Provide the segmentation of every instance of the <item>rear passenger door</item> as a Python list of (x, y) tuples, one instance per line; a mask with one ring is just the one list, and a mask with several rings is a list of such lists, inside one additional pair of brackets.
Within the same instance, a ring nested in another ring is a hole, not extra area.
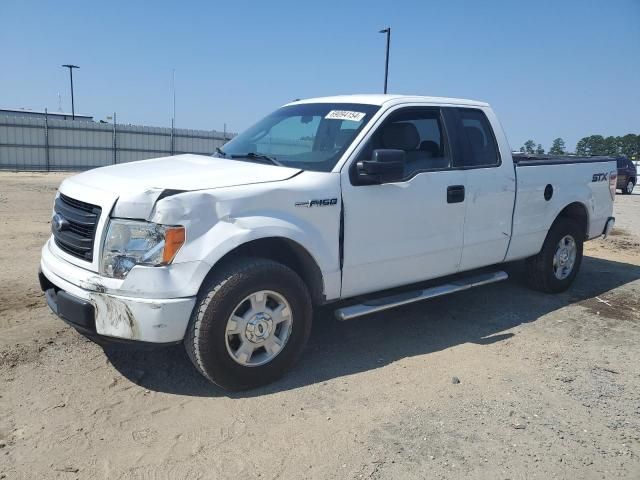
[(516, 186), (515, 174), (506, 140), (498, 142), (487, 113), (491, 116), (493, 122), (497, 122), (490, 109), (486, 112), (480, 108), (451, 108), (449, 114), (456, 127), (458, 155), (455, 156), (456, 166), (466, 171), (466, 207), (464, 229), (464, 243), (460, 267), (462, 271), (502, 262), (506, 254), (510, 238)]

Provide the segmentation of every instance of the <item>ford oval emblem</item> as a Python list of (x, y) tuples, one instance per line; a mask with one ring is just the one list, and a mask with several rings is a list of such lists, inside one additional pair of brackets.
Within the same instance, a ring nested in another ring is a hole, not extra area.
[(53, 216), (51, 224), (52, 224), (52, 229), (56, 232), (60, 232), (66, 230), (69, 225), (68, 221), (60, 214), (58, 213)]

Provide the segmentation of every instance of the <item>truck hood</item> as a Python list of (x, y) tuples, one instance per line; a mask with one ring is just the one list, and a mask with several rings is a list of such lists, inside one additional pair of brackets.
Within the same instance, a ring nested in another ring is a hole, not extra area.
[(59, 191), (71, 198), (95, 205), (117, 217), (144, 219), (150, 216), (157, 201), (164, 196), (184, 192), (280, 181), (293, 177), (302, 170), (299, 169), (197, 155), (185, 154), (180, 155), (120, 164), (91, 170), (66, 179), (61, 185)]
[(262, 164), (253, 162), (225, 159), (199, 155), (186, 154), (120, 164), (94, 169), (72, 177), (68, 181), (95, 189), (117, 194), (118, 196), (144, 192), (151, 190), (169, 190), (190, 191), (286, 180), (299, 173), (299, 169)]

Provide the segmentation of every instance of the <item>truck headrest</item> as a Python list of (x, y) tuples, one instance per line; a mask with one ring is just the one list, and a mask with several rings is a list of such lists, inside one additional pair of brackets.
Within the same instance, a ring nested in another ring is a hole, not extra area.
[(416, 127), (413, 123), (398, 122), (390, 124), (384, 127), (382, 134), (382, 143), (385, 148), (392, 149), (398, 149), (406, 151), (416, 150), (420, 141), (420, 137)]

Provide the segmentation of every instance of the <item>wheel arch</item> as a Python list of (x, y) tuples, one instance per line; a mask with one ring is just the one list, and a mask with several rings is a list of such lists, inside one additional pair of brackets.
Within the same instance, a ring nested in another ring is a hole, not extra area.
[(565, 206), (557, 215), (553, 223), (555, 223), (563, 219), (570, 219), (576, 221), (580, 226), (584, 235), (583, 241), (589, 239), (589, 216), (587, 207), (583, 203), (576, 201)]
[(235, 247), (226, 253), (212, 266), (203, 283), (222, 265), (241, 257), (253, 257), (269, 259), (283, 264), (290, 268), (300, 276), (309, 289), (313, 304), (317, 306), (326, 302), (323, 273), (317, 262), (308, 250), (297, 242), (286, 237), (278, 236), (271, 236), (250, 240)]

